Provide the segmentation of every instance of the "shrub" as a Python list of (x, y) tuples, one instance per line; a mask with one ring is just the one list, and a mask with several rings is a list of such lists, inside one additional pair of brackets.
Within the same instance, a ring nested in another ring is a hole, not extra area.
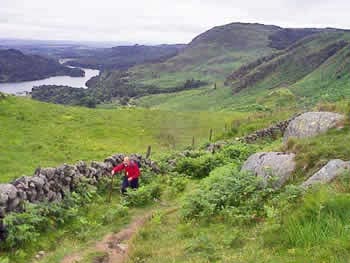
[(202, 258), (207, 260), (207, 262), (217, 262), (220, 257), (215, 253), (216, 251), (216, 246), (206, 235), (202, 234), (198, 236), (197, 236), (191, 240), (191, 241), (186, 248), (186, 253), (190, 254), (194, 254)]
[(214, 154), (208, 153), (200, 155), (196, 158), (186, 157), (181, 159), (177, 162), (176, 171), (194, 178), (203, 178), (209, 175), (210, 172), (216, 168), (224, 165), (228, 163), (233, 162), (239, 164), (244, 161), (253, 153), (257, 150), (256, 146), (238, 143), (226, 146), (219, 152)]
[[(7, 238), (1, 245), (2, 248), (8, 249), (21, 248), (27, 245), (37, 242), (41, 234), (51, 231), (62, 225), (75, 221), (75, 229), (79, 226), (86, 225), (86, 221), (76, 223), (81, 219), (78, 215), (80, 206), (82, 207), (98, 198), (95, 188), (82, 185), (74, 192), (70, 195), (65, 197), (63, 201), (59, 203), (52, 203), (48, 204), (44, 203), (38, 204), (26, 204), (26, 211), (22, 213), (14, 213), (7, 215), (4, 221), (7, 231)], [(76, 232), (82, 232), (80, 230)]]
[(103, 217), (102, 222), (106, 225), (114, 222), (120, 218), (125, 217), (128, 215), (128, 209), (126, 206), (120, 205), (115, 206), (117, 207), (113, 207), (109, 209), (106, 212)]
[(251, 155), (257, 151), (257, 146), (239, 143), (236, 144), (230, 145), (223, 148), (222, 153), (226, 158), (240, 162), (244, 161)]
[(188, 175), (189, 176), (195, 178), (203, 178), (209, 175), (210, 172), (215, 168), (224, 164), (226, 160), (222, 156), (217, 154), (213, 155), (208, 153), (208, 154), (201, 156), (197, 158), (191, 158), (187, 157), (182, 159), (178, 161), (176, 169), (177, 172)]
[(129, 189), (127, 193), (127, 194), (123, 200), (123, 204), (127, 206), (136, 207), (141, 207), (147, 205), (153, 201), (155, 199), (159, 199), (161, 194), (161, 189), (159, 185), (157, 184), (148, 184), (150, 185), (142, 186), (135, 190)]
[(259, 218), (265, 216), (264, 203), (273, 191), (269, 186), (264, 187), (260, 178), (253, 175), (239, 172), (235, 165), (230, 164), (214, 170), (208, 178), (204, 179), (196, 190), (185, 197), (184, 203), (182, 209), (182, 215), (185, 220), (198, 219), (210, 219), (214, 217), (224, 217), (231, 220), (251, 221)]

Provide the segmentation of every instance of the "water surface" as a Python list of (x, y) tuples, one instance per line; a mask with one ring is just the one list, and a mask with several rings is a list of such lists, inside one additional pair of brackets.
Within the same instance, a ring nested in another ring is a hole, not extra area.
[[(99, 70), (87, 69), (82, 68), (85, 72), (85, 76), (83, 77), (58, 76), (54, 77), (50, 77), (45, 79), (33, 81), (29, 81), (10, 83), (0, 83), (0, 92), (11, 94), (19, 94), (27, 92), (31, 92), (34, 86), (47, 85), (61, 85), (73, 87), (78, 88), (87, 88), (86, 83), (89, 79), (99, 74)], [(67, 59), (59, 61), (62, 63), (68, 60)]]

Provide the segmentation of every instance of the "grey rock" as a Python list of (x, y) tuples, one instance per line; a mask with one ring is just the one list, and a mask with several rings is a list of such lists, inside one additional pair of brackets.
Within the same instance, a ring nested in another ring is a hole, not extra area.
[(17, 190), (15, 186), (11, 184), (0, 184), (0, 201), (1, 203), (5, 201), (7, 195), (7, 199), (11, 200), (16, 198), (17, 196)]
[(0, 191), (0, 206), (5, 205), (7, 204), (8, 200), (9, 199), (7, 194)]
[(59, 192), (56, 194), (55, 201), (56, 202), (61, 202), (63, 198), (62, 194)]
[(27, 199), (27, 195), (25, 191), (21, 190), (18, 190), (18, 197), (23, 200), (26, 200)]
[(33, 177), (29, 180), (32, 182), (33, 182), (36, 188), (42, 188), (46, 182), (47, 181), (42, 178), (43, 177), (36, 176)]
[(20, 198), (16, 198), (10, 201), (9, 202), (7, 208), (8, 211), (12, 211), (16, 210), (19, 206), (21, 202), (21, 199)]
[(43, 168), (45, 169), (41, 169), (40, 173), (44, 175), (49, 180), (53, 178), (55, 176), (56, 168)]
[(329, 112), (309, 112), (302, 114), (290, 122), (284, 134), (284, 143), (291, 137), (298, 138), (306, 138), (318, 135), (327, 131), (331, 128), (334, 128), (339, 122), (345, 118), (343, 115), (335, 113)]
[(6, 207), (2, 206), (0, 206), (0, 219), (5, 217), (6, 213)]
[(295, 169), (295, 165), (296, 165), (294, 160), (295, 154), (290, 154), (278, 152), (264, 152), (260, 153), (257, 153), (249, 157), (242, 167), (242, 171), (246, 171), (254, 173), (257, 176), (263, 177), (265, 181), (273, 176), (277, 178), (277, 180), (274, 185), (277, 188), (281, 187), (290, 177)]
[(340, 175), (341, 175), (346, 172), (350, 174), (350, 162), (346, 162), (338, 159), (334, 160), (331, 160), (322, 168), (316, 173), (312, 176), (306, 181), (302, 184), (302, 187), (309, 187), (316, 184), (324, 184), (328, 183), (332, 181)]
[(27, 191), (27, 199), (31, 202), (35, 202), (37, 199), (37, 193), (35, 189), (31, 189), (30, 191)]
[(51, 202), (55, 201), (56, 195), (56, 193), (52, 191), (49, 191), (47, 195), (47, 199), (50, 203)]

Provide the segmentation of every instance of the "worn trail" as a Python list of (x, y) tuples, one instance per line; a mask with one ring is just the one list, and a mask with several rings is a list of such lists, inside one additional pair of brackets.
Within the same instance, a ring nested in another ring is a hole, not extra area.
[[(89, 252), (102, 252), (103, 256), (98, 257), (92, 262), (101, 263), (120, 263), (125, 262), (128, 256), (129, 247), (128, 242), (138, 231), (151, 217), (151, 213), (135, 218), (131, 224), (117, 233), (108, 234), (100, 241), (96, 242), (93, 246), (88, 249)], [(76, 263), (81, 262), (86, 254), (87, 253), (82, 252), (66, 256), (60, 263)]]

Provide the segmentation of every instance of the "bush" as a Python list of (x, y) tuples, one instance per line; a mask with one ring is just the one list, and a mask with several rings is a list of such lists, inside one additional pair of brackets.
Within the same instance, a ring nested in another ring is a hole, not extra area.
[(251, 155), (257, 151), (257, 147), (253, 145), (244, 144), (238, 143), (240, 144), (235, 144), (227, 146), (222, 149), (222, 156), (223, 154), (226, 158), (240, 162), (245, 161)]
[(200, 219), (209, 219), (216, 217), (223, 217), (235, 221), (250, 221), (258, 219), (265, 216), (264, 203), (270, 197), (274, 190), (268, 186), (264, 187), (260, 178), (253, 175), (239, 172), (235, 165), (230, 164), (214, 170), (209, 177), (203, 180), (195, 191), (186, 196), (182, 208), (182, 215), (185, 220)]
[[(79, 226), (86, 225), (86, 222), (77, 222), (80, 220), (84, 220), (79, 217), (79, 208), (82, 207), (98, 198), (95, 188), (91, 187), (88, 188), (83, 185), (76, 190), (78, 191), (72, 193), (59, 203), (52, 203), (48, 204), (44, 203), (38, 204), (26, 204), (26, 211), (22, 213), (14, 213), (7, 215), (4, 221), (7, 231), (7, 238), (1, 245), (2, 248), (9, 249), (21, 248), (29, 244), (35, 243), (42, 234), (52, 231), (65, 224), (75, 221), (75, 230)], [(81, 230), (80, 228), (77, 232)]]
[(176, 168), (176, 171), (180, 173), (185, 174), (191, 177), (196, 178), (203, 178), (209, 175), (210, 172), (215, 168), (219, 166), (222, 166), (226, 161), (223, 157), (223, 156), (217, 154), (213, 155), (208, 153), (197, 158), (191, 158), (187, 157), (182, 159), (178, 161)]
[(150, 204), (155, 199), (159, 199), (161, 194), (161, 189), (159, 185), (157, 184), (148, 184), (150, 185), (142, 186), (136, 190), (128, 189), (128, 190), (127, 194), (123, 200), (123, 204), (127, 206), (134, 207), (141, 207)]
[(194, 154), (184, 158), (178, 160), (176, 167), (176, 171), (194, 178), (203, 178), (209, 175), (210, 172), (216, 168), (224, 165), (230, 163), (240, 164), (241, 162), (246, 160), (249, 156), (257, 150), (256, 146), (238, 143), (233, 144), (225, 146), (218, 152), (214, 154), (208, 153), (198, 152), (197, 151), (198, 155)]
[(128, 209), (126, 206), (120, 205), (115, 206), (117, 207), (113, 207), (106, 211), (105, 215), (104, 215), (102, 220), (104, 225), (110, 224), (114, 222), (120, 218), (125, 217), (128, 215)]

